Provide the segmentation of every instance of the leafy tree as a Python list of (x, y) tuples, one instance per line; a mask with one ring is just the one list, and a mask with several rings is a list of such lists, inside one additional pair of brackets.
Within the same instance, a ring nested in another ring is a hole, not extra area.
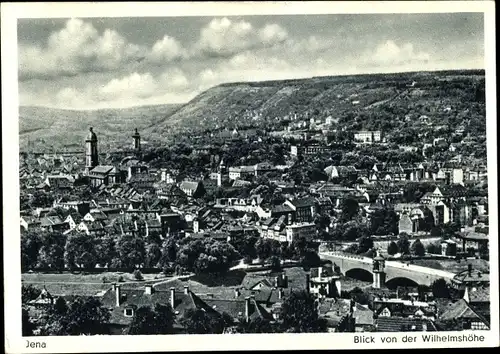
[(412, 253), (417, 256), (424, 256), (425, 254), (425, 248), (419, 239), (416, 239), (411, 246), (411, 253)]
[(135, 269), (133, 273), (134, 279), (135, 279), (140, 281), (144, 279), (144, 278), (140, 270), (136, 269), (136, 271)]
[(37, 288), (30, 284), (26, 285), (22, 285), (22, 303), (24, 304), (30, 301), (35, 299), (40, 295), (41, 291), (39, 288)]
[(177, 257), (177, 263), (186, 269), (197, 273), (218, 274), (227, 272), (234, 261), (236, 261), (240, 256), (233, 246), (228, 243), (217, 241), (211, 238), (199, 239), (184, 238), (180, 243), (180, 248)]
[(431, 284), (431, 287), (434, 298), (449, 298), (450, 296), (450, 291), (448, 285), (445, 280), (445, 279), (441, 278), (436, 280)]
[(93, 297), (83, 298), (85, 297), (77, 297), (69, 306), (65, 307), (62, 302), (56, 303), (50, 311), (45, 325), (42, 329), (42, 335), (86, 335), (109, 334), (109, 329), (108, 324), (110, 317), (110, 313), (108, 309), (102, 306), (101, 302), (97, 299)]
[(361, 304), (366, 305), (369, 303), (369, 297), (367, 293), (360, 288), (359, 287), (355, 287), (349, 292), (348, 297), (352, 299), (356, 302)]
[(397, 253), (398, 253), (399, 250), (397, 244), (393, 241), (392, 240), (388, 246), (387, 251), (387, 252), (389, 255), (393, 255)]
[(371, 237), (367, 236), (362, 236), (358, 241), (358, 253), (364, 253), (373, 248), (374, 245), (373, 240)]
[(425, 301), (427, 300), (426, 297), (427, 292), (430, 290), (429, 286), (420, 284), (417, 286), (418, 298), (421, 301)]
[(162, 246), (161, 252), (161, 256), (159, 260), (159, 264), (164, 268), (168, 266), (169, 264), (170, 263), (175, 262), (177, 258), (177, 245), (174, 238), (170, 237), (165, 240)]
[(122, 237), (119, 241), (117, 246), (119, 255), (121, 262), (122, 267), (132, 269), (143, 263), (146, 257), (145, 247), (145, 243), (143, 238), (136, 236), (131, 236), (127, 235)]
[(35, 329), (36, 329), (36, 325), (31, 321), (28, 310), (26, 308), (22, 308), (22, 336), (32, 336)]
[(39, 263), (40, 267), (52, 269), (57, 270), (62, 270), (64, 267), (64, 249), (61, 245), (55, 244), (53, 245), (42, 246), (40, 252)]
[(367, 226), (354, 221), (350, 221), (342, 224), (333, 231), (333, 238), (339, 240), (350, 241), (354, 241), (364, 236), (369, 236), (370, 233)]
[(345, 252), (350, 253), (356, 254), (360, 253), (358, 251), (359, 245), (354, 243), (351, 243), (345, 250)]
[(80, 268), (89, 269), (94, 268), (98, 260), (96, 250), (97, 241), (94, 236), (81, 233), (74, 233), (67, 238), (65, 249), (65, 260), (67, 265), (71, 268)]
[(151, 245), (151, 244), (155, 244), (161, 246), (162, 242), (160, 233), (157, 231), (151, 231), (147, 237), (147, 243)]
[(41, 246), (41, 240), (37, 233), (29, 231), (21, 233), (21, 266), (22, 272), (25, 272), (36, 267), (38, 261), (39, 253)]
[(128, 333), (132, 335), (151, 334), (169, 334), (173, 333), (173, 326), (175, 319), (175, 315), (170, 305), (164, 305), (157, 303), (153, 310), (148, 306), (143, 306), (138, 308), (130, 325)]
[(331, 220), (330, 221), (330, 216), (324, 213), (321, 213), (316, 216), (314, 221), (318, 229), (323, 230), (327, 228), (330, 224)]
[(432, 254), (441, 254), (442, 250), (441, 251), (441, 246), (439, 242), (434, 242), (436, 243), (431, 243), (427, 245), (426, 249), (427, 253)]
[(280, 256), (281, 248), (280, 242), (276, 240), (260, 238), (256, 243), (255, 248), (256, 248), (257, 256), (261, 259), (266, 260), (264, 259), (268, 259), (272, 256)]
[(349, 221), (351, 220), (358, 214), (359, 210), (359, 205), (356, 199), (355, 199), (351, 197), (348, 197), (343, 199), (341, 207), (341, 215), (340, 220), (346, 222), (344, 221)]
[(311, 295), (304, 291), (294, 292), (286, 298), (282, 305), (281, 322), (281, 326), (284, 331), (297, 333), (314, 332), (326, 332), (326, 321), (319, 318), (315, 300)]
[(158, 263), (159, 262), (162, 255), (160, 246), (156, 243), (152, 243), (147, 246), (146, 251), (147, 256), (146, 261), (145, 263), (146, 267), (155, 267)]
[(255, 246), (256, 242), (258, 241), (259, 237), (251, 235), (246, 235), (242, 237), (233, 237), (230, 242), (233, 246), (238, 252), (241, 256), (248, 257), (251, 259), (257, 258), (257, 252)]
[(328, 179), (328, 177), (325, 172), (321, 169), (317, 168), (313, 168), (309, 174), (309, 177), (312, 182), (325, 181), (329, 180)]
[(399, 250), (400, 253), (405, 254), (409, 254), (410, 252), (410, 242), (407, 236), (405, 235), (401, 235), (397, 242), (397, 246)]
[(305, 253), (308, 249), (308, 243), (305, 237), (296, 237), (292, 242), (290, 246), (290, 250), (294, 259), (301, 259), (305, 254)]
[(372, 234), (379, 235), (398, 234), (398, 224), (399, 218), (397, 214), (391, 209), (380, 209), (375, 211), (372, 215), (370, 219), (370, 229)]
[(403, 191), (403, 197), (404, 201), (408, 203), (412, 203), (419, 202), (422, 196), (427, 192), (431, 192), (435, 189), (435, 185), (426, 182), (422, 183), (416, 182), (418, 183), (412, 182), (414, 183), (408, 183), (405, 187)]
[(198, 309), (190, 309), (186, 311), (183, 319), (181, 321), (187, 333), (192, 334), (220, 334), (224, 332), (224, 328), (231, 326), (233, 322), (232, 318), (228, 315), (224, 313), (221, 315), (215, 311), (208, 313), (205, 311)]
[(263, 319), (259, 317), (256, 318), (247, 323), (243, 322), (241, 326), (243, 330), (244, 333), (276, 333), (278, 330), (269, 320)]
[(101, 266), (110, 266), (114, 258), (116, 258), (118, 254), (117, 254), (115, 241), (112, 237), (108, 236), (104, 236), (95, 242), (95, 248), (96, 262)]
[(39, 265), (44, 268), (47, 268), (56, 270), (60, 270), (64, 269), (65, 262), (64, 261), (64, 249), (66, 241), (66, 238), (64, 234), (53, 232), (43, 233), (41, 239), (41, 245), (39, 257)]
[(274, 271), (280, 271), (281, 269), (281, 261), (279, 257), (275, 256), (271, 256), (269, 260), (271, 265), (271, 270)]
[(302, 258), (302, 266), (306, 268), (315, 267), (319, 266), (321, 264), (321, 260), (318, 254), (315, 250), (311, 249), (307, 249), (304, 253), (303, 257)]

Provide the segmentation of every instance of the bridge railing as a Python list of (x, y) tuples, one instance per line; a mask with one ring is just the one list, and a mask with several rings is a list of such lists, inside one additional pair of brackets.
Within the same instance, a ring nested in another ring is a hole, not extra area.
[(337, 256), (343, 258), (351, 259), (362, 260), (368, 262), (368, 261), (371, 262), (372, 261), (371, 258), (361, 256), (357, 255), (350, 254), (338, 251), (322, 251), (321, 254), (324, 254), (333, 256)]
[(386, 267), (391, 267), (401, 269), (405, 269), (411, 271), (439, 276), (444, 278), (451, 279), (456, 275), (454, 273), (427, 267), (393, 261), (386, 261)]

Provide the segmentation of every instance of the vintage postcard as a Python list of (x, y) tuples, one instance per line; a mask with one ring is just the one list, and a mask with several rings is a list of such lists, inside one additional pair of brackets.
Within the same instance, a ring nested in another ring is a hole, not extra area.
[(9, 353), (334, 349), (489, 347), (499, 346), (497, 146), (494, 1), (326, 2), (261, 2), (69, 3), (2, 4), (2, 122), (5, 319), (5, 350)]

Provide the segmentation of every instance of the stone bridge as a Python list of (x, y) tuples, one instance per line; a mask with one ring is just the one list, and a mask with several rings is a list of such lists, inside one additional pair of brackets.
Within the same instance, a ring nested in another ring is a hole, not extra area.
[[(408, 264), (396, 261), (385, 261), (385, 268), (386, 278), (385, 283), (388, 287), (399, 282), (430, 286), (436, 279), (443, 278), (449, 283), (456, 274), (431, 268)], [(333, 251), (321, 251), (319, 255), (321, 259), (329, 260), (339, 266), (343, 275), (355, 275), (364, 274), (373, 277), (372, 266), (373, 260), (370, 258)]]

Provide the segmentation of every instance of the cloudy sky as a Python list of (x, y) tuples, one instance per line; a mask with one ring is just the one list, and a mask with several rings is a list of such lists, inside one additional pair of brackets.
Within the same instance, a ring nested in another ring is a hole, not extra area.
[(223, 82), (253, 81), (347, 74), (428, 70), (484, 68), (484, 42), (483, 13), (456, 14), (368, 14), (220, 17), (107, 18), (40, 19), (19, 19), (18, 26), (19, 92), (21, 105), (38, 105), (74, 109), (88, 109), (153, 104), (186, 102), (205, 89)]

